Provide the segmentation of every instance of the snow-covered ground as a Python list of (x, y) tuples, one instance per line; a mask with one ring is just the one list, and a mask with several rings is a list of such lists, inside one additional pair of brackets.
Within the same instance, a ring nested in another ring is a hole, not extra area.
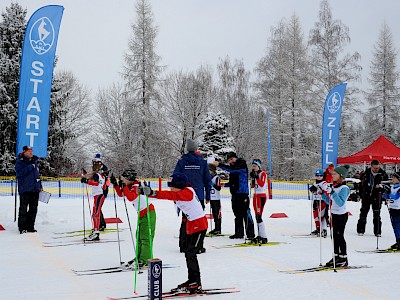
[[(310, 212), (310, 202), (303, 200), (269, 200), (266, 205), (264, 214), (269, 240), (283, 243), (275, 246), (217, 249), (212, 247), (242, 242), (224, 237), (205, 238), (207, 252), (198, 256), (201, 269), (203, 288), (234, 287), (241, 291), (235, 294), (208, 296), (213, 299), (399, 299), (400, 254), (366, 254), (355, 250), (374, 250), (377, 245), (377, 239), (372, 233), (372, 218), (368, 220), (366, 235), (360, 237), (356, 233), (356, 225), (360, 203), (348, 202), (348, 208), (351, 213), (345, 234), (350, 265), (368, 265), (373, 268), (366, 269), (300, 274), (287, 274), (278, 271), (318, 266), (320, 262), (320, 238), (293, 238), (295, 234), (309, 233), (311, 229)], [(110, 297), (125, 297), (133, 295), (134, 285), (134, 272), (86, 276), (77, 276), (70, 269), (89, 269), (119, 265), (118, 243), (108, 243), (59, 247), (43, 247), (43, 242), (77, 240), (77, 237), (54, 239), (55, 233), (82, 229), (82, 198), (52, 198), (49, 204), (40, 203), (36, 226), (38, 232), (20, 235), (13, 220), (14, 197), (2, 196), (0, 200), (0, 224), (7, 229), (0, 232), (0, 299), (28, 299), (32, 300), (59, 299), (106, 299)], [(187, 279), (184, 255), (179, 252), (177, 235), (180, 221), (175, 212), (173, 203), (169, 201), (156, 201), (157, 223), (154, 245), (154, 256), (179, 267), (163, 270), (163, 291), (167, 291)], [(117, 200), (118, 214), (124, 223), (119, 226), (126, 229), (120, 232), (122, 261), (133, 258), (132, 244), (123, 200)], [(383, 234), (379, 241), (379, 249), (393, 245), (394, 237), (386, 206), (382, 206)], [(233, 233), (233, 215), (229, 200), (223, 200), (223, 233)], [(147, 294), (147, 271), (137, 276), (137, 294)], [(322, 239), (322, 264), (330, 259), (332, 248), (331, 239)], [(103, 207), (105, 217), (115, 217), (113, 197), (111, 193)], [(128, 202), (131, 224), (136, 228), (136, 215)], [(269, 218), (271, 213), (285, 212), (289, 218)], [(102, 234), (103, 239), (117, 239), (117, 233)], [(86, 226), (90, 226), (86, 199)], [(109, 228), (117, 226), (113, 223)]]

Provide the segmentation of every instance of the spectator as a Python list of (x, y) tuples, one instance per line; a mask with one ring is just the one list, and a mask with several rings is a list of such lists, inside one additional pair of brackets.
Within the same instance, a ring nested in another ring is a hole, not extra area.
[(16, 175), (18, 183), (18, 190), (20, 197), (20, 202), (18, 218), (18, 226), (20, 234), (28, 232), (38, 232), (35, 228), (35, 223), (37, 212), (39, 194), (42, 189), (42, 186), (40, 178), (38, 162), (38, 157), (34, 155), (32, 148), (28, 146), (23, 146), (23, 152), (18, 155), (15, 167)]

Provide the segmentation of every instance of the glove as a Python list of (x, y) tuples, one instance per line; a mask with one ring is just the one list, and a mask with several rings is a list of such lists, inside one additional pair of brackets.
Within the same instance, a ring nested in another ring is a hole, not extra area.
[(318, 191), (316, 190), (318, 190), (316, 186), (312, 185), (309, 190), (314, 193)]
[(155, 196), (157, 195), (156, 191), (152, 190), (149, 186), (145, 186), (141, 187), (141, 193), (142, 195), (151, 196)]
[(122, 189), (125, 187), (125, 183), (120, 179), (118, 182), (119, 187)]
[(327, 186), (325, 191), (329, 194), (331, 194), (333, 191), (332, 187), (329, 185)]
[(332, 189), (331, 185), (325, 182), (326, 183), (323, 183), (321, 187), (323, 191), (325, 191), (330, 194), (331, 192), (332, 194)]
[(250, 177), (256, 179), (258, 178), (258, 174), (253, 170), (254, 171), (250, 172)]
[(86, 183), (87, 184), (88, 183), (88, 179), (84, 177), (82, 178), (81, 179), (81, 183)]
[(114, 177), (113, 173), (110, 178), (111, 185), (112, 183), (115, 187), (118, 183), (117, 182), (117, 179)]

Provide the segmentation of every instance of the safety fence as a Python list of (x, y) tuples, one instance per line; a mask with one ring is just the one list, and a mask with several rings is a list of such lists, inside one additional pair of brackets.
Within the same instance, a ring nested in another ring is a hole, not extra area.
[[(42, 185), (44, 190), (51, 193), (53, 198), (78, 198), (87, 193), (91, 194), (91, 187), (81, 183), (79, 179), (73, 178), (42, 178)], [(274, 180), (270, 182), (270, 199), (285, 199), (304, 200), (311, 199), (308, 190), (310, 181), (284, 181)], [(0, 177), (0, 196), (11, 196), (15, 195), (15, 177)], [(153, 189), (162, 190), (168, 189), (167, 180), (159, 178), (150, 178), (146, 180)], [(223, 187), (221, 191), (221, 200), (230, 199), (229, 188)], [(112, 184), (109, 189), (109, 196), (114, 193)]]

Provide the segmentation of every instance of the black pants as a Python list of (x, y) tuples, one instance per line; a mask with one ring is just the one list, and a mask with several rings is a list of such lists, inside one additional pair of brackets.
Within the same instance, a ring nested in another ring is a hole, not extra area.
[(221, 231), (221, 213), (220, 215), (221, 207), (221, 201), (219, 200), (210, 200), (210, 205), (212, 212), (213, 217), (215, 225), (215, 231)]
[(382, 205), (380, 196), (376, 196), (372, 197), (364, 197), (361, 202), (360, 216), (357, 225), (357, 232), (360, 233), (365, 233), (365, 228), (366, 226), (368, 213), (370, 209), (372, 206), (373, 214), (374, 235), (380, 234), (379, 235), (381, 234), (382, 224), (380, 215), (381, 205)]
[(344, 233), (346, 225), (348, 218), (348, 213), (346, 213), (341, 215), (333, 214), (332, 215), (332, 228), (334, 243), (334, 253), (338, 255), (347, 255), (347, 245), (344, 237)]
[(35, 221), (37, 213), (38, 202), (39, 194), (38, 192), (28, 192), (20, 194), (20, 202), (18, 220), (18, 227), (20, 231), (24, 230), (33, 231), (34, 229)]
[(202, 246), (206, 232), (206, 230), (204, 230), (187, 236), (187, 246), (185, 250), (185, 255), (188, 272), (188, 280), (191, 282), (196, 282), (201, 284), (200, 268), (198, 263), (197, 254), (199, 250)]
[(247, 194), (234, 194), (231, 201), (232, 203), (232, 208), (235, 218), (235, 235), (240, 236), (244, 236), (244, 225), (246, 229), (246, 234), (248, 238), (255, 238), (254, 229), (254, 222), (251, 215), (250, 208), (250, 203), (249, 198)]
[(187, 219), (184, 213), (182, 211), (182, 217), (181, 224), (179, 232), (179, 244), (180, 252), (185, 252), (188, 243), (187, 240), (186, 225)]

